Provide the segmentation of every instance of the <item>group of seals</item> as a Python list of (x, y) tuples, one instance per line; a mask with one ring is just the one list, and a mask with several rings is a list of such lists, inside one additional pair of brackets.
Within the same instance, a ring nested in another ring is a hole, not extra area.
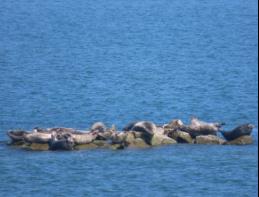
[(32, 143), (41, 144), (48, 144), (50, 150), (73, 150), (74, 145), (86, 144), (90, 143), (95, 140), (95, 139), (98, 135), (97, 131), (85, 133), (86, 132), (80, 132), (73, 129), (67, 128), (58, 128), (44, 129), (36, 128), (32, 130), (34, 131), (33, 132), (21, 131), (11, 131), (6, 134), (11, 138), (13, 144), (18, 143), (23, 143), (34, 144)]
[(12, 141), (12, 144), (24, 144), (22, 143), (31, 144), (48, 144), (50, 150), (73, 150), (77, 146), (89, 144), (99, 141), (107, 142), (107, 143), (120, 145), (120, 148), (128, 147), (132, 143), (140, 142), (152, 147), (155, 138), (161, 144), (165, 140), (171, 143), (170, 139), (176, 140), (179, 143), (191, 143), (200, 136), (216, 136), (221, 132), (227, 141), (231, 141), (243, 136), (250, 136), (255, 126), (251, 124), (244, 124), (228, 132), (222, 130), (222, 128), (225, 124), (220, 122), (210, 123), (202, 121), (195, 117), (192, 117), (189, 125), (185, 125), (182, 120), (174, 120), (169, 123), (162, 126), (158, 126), (152, 122), (148, 121), (138, 121), (130, 123), (124, 127), (123, 131), (117, 133), (115, 126), (110, 129), (106, 127), (104, 123), (100, 122), (94, 123), (88, 132), (80, 131), (70, 128), (54, 128), (46, 129), (36, 128), (31, 132), (23, 131), (19, 130), (6, 133)]

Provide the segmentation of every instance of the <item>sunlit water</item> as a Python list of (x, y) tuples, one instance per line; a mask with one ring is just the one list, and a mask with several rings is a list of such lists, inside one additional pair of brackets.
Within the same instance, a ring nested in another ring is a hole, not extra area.
[(18, 150), (5, 145), (7, 140), (6, 131), (14, 128), (31, 129), (36, 126), (45, 127), (63, 126), (84, 129), (89, 127), (95, 121), (103, 121), (109, 125), (115, 124), (120, 128), (132, 120), (151, 120), (158, 124), (166, 123), (174, 118), (182, 118), (187, 124), (192, 114), (208, 121), (223, 121), (227, 123), (226, 129), (230, 129), (239, 124), (250, 122), (258, 125), (258, 4), (256, 0), (222, 0), (214, 1), (192, 0), (144, 0), (140, 1), (106, 0), (92, 0), (64, 1), (54, 0), (36, 1), (22, 0), (24, 1), (1, 0), (0, 5), (0, 183), (0, 196), (243, 196), (258, 196), (258, 155), (257, 130), (254, 131), (255, 144), (250, 146), (209, 146), (179, 145), (152, 149), (119, 151), (99, 150), (68, 152), (31, 152)]

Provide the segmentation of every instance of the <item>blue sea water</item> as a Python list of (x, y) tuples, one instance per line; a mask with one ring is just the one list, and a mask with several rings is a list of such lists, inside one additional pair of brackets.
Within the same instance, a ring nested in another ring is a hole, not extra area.
[(180, 145), (140, 150), (113, 151), (107, 150), (99, 150), (68, 152), (27, 152), (8, 147), (6, 131), (14, 128), (31, 129), (37, 126), (46, 128), (59, 126), (83, 129), (87, 128), (96, 121), (103, 121), (109, 125), (116, 124), (119, 129), (129, 122), (135, 120), (149, 120), (159, 124), (165, 123), (174, 118), (181, 118), (187, 124), (190, 116), (195, 115), (207, 121), (225, 121), (227, 130), (246, 122), (258, 124), (258, 2), (254, 0), (219, 0), (215, 1), (195, 0), (130, 0), (79, 0), (75, 1), (59, 0), (32, 1), (26, 0), (0, 0), (0, 170), (0, 196), (196, 196), (258, 196), (258, 129), (254, 131), (255, 144), (250, 146), (208, 146)]

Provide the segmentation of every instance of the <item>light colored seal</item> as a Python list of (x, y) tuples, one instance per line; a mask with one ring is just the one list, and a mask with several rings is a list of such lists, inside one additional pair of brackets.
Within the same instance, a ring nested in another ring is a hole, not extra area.
[(100, 132), (104, 132), (108, 129), (107, 128), (104, 123), (100, 122), (97, 122), (92, 125), (90, 130), (92, 131), (90, 132), (95, 132), (93, 131)]
[(89, 133), (78, 133), (74, 134), (76, 133), (72, 134), (72, 136), (73, 140), (76, 145), (88, 144), (92, 142), (97, 138), (98, 134), (97, 132), (91, 132)]
[(24, 135), (24, 141), (28, 143), (34, 143), (43, 144), (48, 143), (51, 139), (51, 133), (44, 133), (38, 132), (34, 132), (32, 133), (28, 133)]

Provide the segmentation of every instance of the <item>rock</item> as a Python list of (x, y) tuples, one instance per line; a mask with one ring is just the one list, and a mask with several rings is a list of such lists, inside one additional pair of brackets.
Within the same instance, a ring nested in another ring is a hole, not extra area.
[(113, 144), (109, 147), (113, 150), (120, 150), (125, 149), (125, 146), (121, 144)]
[(165, 135), (157, 134), (156, 134), (152, 137), (150, 145), (151, 144), (152, 146), (167, 145), (172, 144), (176, 144), (177, 142), (173, 139)]
[(219, 137), (214, 135), (199, 135), (201, 136), (197, 136), (195, 140), (195, 143), (198, 144), (217, 144), (221, 145), (225, 143), (226, 141)]
[(26, 150), (31, 151), (45, 151), (49, 150), (49, 145), (47, 144), (31, 143), (32, 144), (28, 143), (24, 143), (25, 142), (21, 143), (17, 143), (13, 144), (15, 143), (10, 144), (12, 147)]
[(29, 148), (27, 149), (34, 151), (45, 151), (49, 150), (49, 145), (47, 144), (41, 144), (33, 143), (27, 147)]
[(98, 146), (99, 147), (105, 147), (109, 146), (108, 142), (104, 140), (94, 140), (93, 143), (94, 144)]
[(230, 141), (224, 143), (224, 145), (249, 145), (253, 144), (253, 140), (252, 136), (246, 135), (244, 136), (242, 136), (234, 140)]
[(76, 150), (81, 150), (90, 149), (94, 149), (99, 148), (97, 147), (99, 146), (94, 143), (88, 143), (90, 144), (85, 144), (77, 145), (73, 148)]
[(145, 142), (146, 141), (141, 138), (134, 138), (136, 139), (132, 140), (130, 144), (128, 144), (128, 147), (131, 148), (146, 148), (151, 146), (149, 145)]
[(169, 135), (169, 137), (173, 138), (175, 140), (179, 143), (187, 143), (192, 144), (194, 140), (193, 139), (189, 133), (181, 131), (173, 131), (175, 132), (171, 132)]

